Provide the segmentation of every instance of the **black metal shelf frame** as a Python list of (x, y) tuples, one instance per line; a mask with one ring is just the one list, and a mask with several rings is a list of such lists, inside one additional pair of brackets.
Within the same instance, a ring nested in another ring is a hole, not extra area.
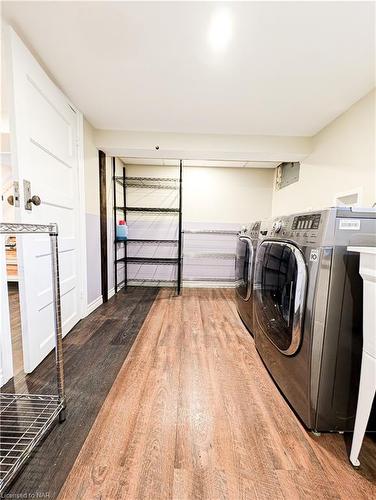
[(132, 263), (143, 264), (161, 264), (170, 265), (178, 263), (178, 258), (168, 258), (148, 257), (129, 257), (125, 258), (121, 258), (116, 261), (119, 262), (125, 262), (125, 260), (128, 264)]
[[(113, 197), (114, 204), (113, 208), (114, 226), (114, 270), (115, 293), (117, 293), (120, 285), (124, 284), (125, 288), (128, 284), (128, 275), (127, 268), (129, 264), (164, 265), (173, 265), (177, 267), (177, 278), (173, 280), (171, 279), (130, 279), (129, 281), (133, 283), (176, 283), (177, 293), (180, 294), (182, 285), (182, 186), (183, 163), (181, 159), (179, 162), (179, 177), (130, 177), (126, 176), (126, 168), (124, 165), (122, 176), (116, 175), (116, 160), (114, 156), (112, 159)], [(124, 240), (116, 240), (116, 225), (117, 215), (119, 211), (123, 213), (125, 221), (128, 213), (134, 212), (148, 214), (154, 214), (163, 216), (168, 215), (178, 217), (178, 239), (153, 239), (131, 238)], [(146, 189), (172, 189), (178, 191), (178, 207), (174, 208), (168, 207), (136, 207), (127, 205), (127, 188)], [(172, 245), (177, 246), (177, 257), (171, 258), (145, 257), (129, 257), (127, 248), (129, 244), (143, 244)], [(116, 187), (117, 183), (122, 186), (123, 198), (123, 205), (117, 203)], [(124, 262), (124, 280), (118, 283), (118, 272), (117, 265)], [(122, 243), (124, 247), (124, 257), (118, 258), (119, 243)]]
[(174, 214), (178, 215), (179, 213), (179, 208), (174, 208), (152, 207), (139, 207), (123, 206), (119, 206), (121, 207), (116, 207), (116, 210), (119, 211), (134, 212), (155, 213), (160, 214), (158, 213), (165, 214)]

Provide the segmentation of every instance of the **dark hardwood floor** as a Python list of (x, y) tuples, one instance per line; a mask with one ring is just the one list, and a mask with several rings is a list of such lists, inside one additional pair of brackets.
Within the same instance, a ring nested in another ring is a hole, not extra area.
[(240, 321), (235, 308), (232, 290), (213, 290), (186, 289), (181, 297), (176, 297), (168, 290), (162, 290), (155, 301), (143, 326), (107, 397), (59, 495), (60, 500), (90, 499), (202, 499), (334, 499), (355, 500), (376, 498), (376, 444), (373, 438), (366, 437), (361, 455), (361, 468), (357, 471), (349, 464), (346, 446), (348, 438), (338, 434), (325, 434), (317, 437), (306, 431), (275, 386), (257, 354), (253, 340)]
[[(56, 498), (70, 470), (127, 355), (158, 292), (156, 288), (142, 288), (130, 288), (126, 293), (122, 291), (99, 308), (87, 318), (81, 321), (64, 339), (64, 352), (67, 406), (67, 418), (64, 423), (56, 425), (37, 450), (32, 458), (7, 492), (13, 498), (25, 498), (17, 495), (27, 495), (27, 498), (36, 498), (41, 494), (51, 499)], [(51, 353), (33, 373), (27, 376), (21, 372), (1, 389), (6, 392), (56, 394), (54, 353)]]

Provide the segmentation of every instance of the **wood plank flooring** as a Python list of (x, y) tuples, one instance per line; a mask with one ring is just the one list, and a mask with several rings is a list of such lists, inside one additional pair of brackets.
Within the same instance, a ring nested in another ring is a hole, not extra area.
[(110, 391), (59, 495), (59, 500), (86, 499), (255, 499), (370, 499), (376, 496), (376, 444), (374, 438), (366, 437), (361, 457), (362, 468), (354, 470), (348, 461), (344, 436), (332, 433), (316, 437), (304, 429), (276, 388), (256, 352), (253, 340), (237, 317), (232, 290), (185, 289), (182, 297), (174, 297), (168, 289), (160, 291), (139, 334)]
[[(64, 339), (64, 351), (67, 409), (67, 420), (62, 424), (57, 424), (39, 447), (22, 472), (7, 492), (8, 498), (34, 498), (47, 497), (52, 500), (56, 498), (69, 472), (124, 361), (158, 292), (156, 288), (131, 288), (125, 293), (121, 292), (100, 307), (87, 318), (81, 321)], [(2, 388), (2, 392), (56, 394), (54, 353), (50, 354), (33, 373), (26, 376), (20, 373)]]

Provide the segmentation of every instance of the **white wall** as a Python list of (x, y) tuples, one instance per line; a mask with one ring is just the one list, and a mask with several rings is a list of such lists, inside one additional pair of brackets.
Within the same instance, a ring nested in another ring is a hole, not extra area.
[[(223, 224), (233, 224), (237, 226), (261, 218), (269, 217), (271, 213), (273, 188), (274, 169), (243, 168), (189, 167), (183, 167), (183, 222), (188, 223), (193, 222)], [(164, 167), (129, 165), (127, 169), (127, 176), (140, 176), (171, 177), (178, 176), (178, 169), (174, 167)]]
[(371, 206), (376, 202), (375, 123), (375, 102), (376, 92), (373, 91), (360, 100), (339, 117), (328, 125), (313, 138), (313, 151), (301, 164), (299, 181), (273, 193), (273, 215), (332, 206), (337, 195), (360, 189), (360, 205), (367, 207)]
[[(95, 137), (97, 147), (110, 155), (119, 156), (153, 158), (161, 158), (207, 160), (242, 160), (265, 161), (302, 161), (311, 151), (311, 138), (307, 137), (231, 135), (207, 134), (189, 134), (103, 130), (96, 130)], [(159, 150), (154, 149), (159, 144)]]
[(86, 236), (87, 240), (86, 244), (87, 262), (87, 287), (88, 305), (89, 309), (102, 300), (101, 287), (101, 264), (100, 241), (100, 222), (99, 199), (99, 175), (98, 152), (94, 140), (94, 131), (91, 125), (84, 119), (84, 166), (85, 188), (86, 228)]

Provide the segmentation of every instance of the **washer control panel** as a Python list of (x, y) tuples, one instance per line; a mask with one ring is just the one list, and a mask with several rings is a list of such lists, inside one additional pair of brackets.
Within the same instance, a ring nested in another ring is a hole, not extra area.
[(296, 216), (293, 219), (292, 225), (291, 229), (294, 230), (304, 229), (313, 230), (317, 230), (319, 227), (321, 216), (320, 212), (316, 214), (311, 214)]
[(261, 221), (256, 221), (247, 226), (242, 226), (241, 230), (239, 234), (245, 236), (247, 236), (253, 239), (257, 239), (259, 235), (260, 225), (261, 225)]
[(314, 213), (300, 214), (273, 219), (263, 223), (261, 227), (260, 234), (260, 238), (270, 237), (286, 239), (292, 240), (298, 242), (303, 245), (306, 244), (316, 243), (318, 239), (322, 220), (322, 214), (318, 212)]

